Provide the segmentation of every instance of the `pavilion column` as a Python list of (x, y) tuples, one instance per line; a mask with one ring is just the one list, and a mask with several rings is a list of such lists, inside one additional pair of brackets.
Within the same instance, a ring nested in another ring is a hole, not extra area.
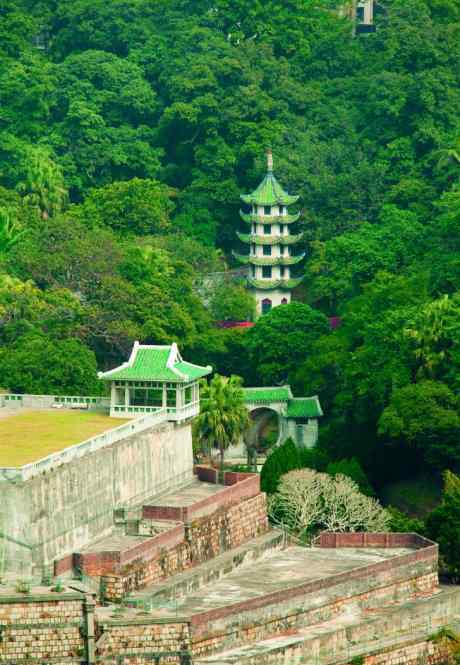
[(176, 410), (179, 411), (182, 407), (183, 403), (182, 394), (182, 386), (178, 384), (176, 388)]
[(125, 407), (129, 407), (130, 405), (130, 399), (129, 388), (126, 384), (125, 387)]
[(167, 387), (166, 383), (164, 383), (162, 389), (162, 407), (165, 408), (167, 407)]
[(117, 394), (115, 382), (111, 382), (111, 408), (113, 408), (116, 404), (116, 396)]

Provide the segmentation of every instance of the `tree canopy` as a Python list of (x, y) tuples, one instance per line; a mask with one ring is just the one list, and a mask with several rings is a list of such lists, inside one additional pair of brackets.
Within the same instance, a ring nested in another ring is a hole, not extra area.
[[(184, 353), (197, 363), (210, 364), (222, 375), (240, 374), (248, 385), (291, 383), (297, 395), (318, 394), (325, 414), (320, 427), (320, 450), (333, 462), (356, 459), (377, 493), (384, 483), (423, 469), (460, 471), (457, 451), (460, 323), (460, 87), (459, 82), (460, 14), (452, 0), (381, 0), (374, 33), (355, 37), (349, 19), (339, 14), (336, 0), (212, 0), (113, 0), (3, 1), (0, 8), (0, 349), (4, 388), (56, 391), (58, 378), (45, 371), (42, 347), (62, 370), (64, 358), (80, 358), (85, 377), (70, 373), (62, 387), (92, 391), (95, 365), (104, 370), (124, 360), (135, 338), (147, 343), (178, 342)], [(252, 317), (253, 303), (232, 271), (241, 193), (252, 191), (264, 172), (266, 146), (273, 147), (276, 175), (287, 191), (300, 195), (299, 248), (307, 257), (297, 270), (306, 276), (291, 304), (274, 309), (247, 331), (218, 329), (217, 321)], [(19, 342), (30, 351), (30, 363), (22, 363)]]

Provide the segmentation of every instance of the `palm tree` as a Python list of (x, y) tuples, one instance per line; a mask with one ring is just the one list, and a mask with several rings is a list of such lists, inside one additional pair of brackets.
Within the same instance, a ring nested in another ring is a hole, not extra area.
[(18, 191), (23, 194), (25, 202), (36, 208), (41, 218), (45, 220), (60, 212), (64, 207), (67, 201), (68, 194), (65, 187), (63, 175), (59, 166), (52, 160), (47, 152), (41, 148), (36, 148), (30, 153), (27, 163), (26, 177), (24, 181), (20, 182), (17, 187)]
[(216, 374), (209, 384), (204, 383), (202, 390), (200, 404), (200, 413), (194, 423), (194, 434), (206, 447), (209, 453), (212, 448), (219, 449), (221, 474), (223, 473), (225, 452), (231, 445), (235, 445), (246, 429), (249, 419), (248, 412), (244, 403), (244, 397), (241, 378), (236, 376), (228, 378)]
[(15, 220), (13, 218), (9, 211), (5, 208), (0, 208), (0, 255), (8, 252), (20, 239), (24, 234), (26, 230), (21, 230), (19, 223)]
[(460, 137), (456, 137), (452, 143), (446, 147), (439, 150), (435, 153), (437, 160), (436, 168), (439, 170), (453, 166), (456, 167), (457, 171), (460, 164)]

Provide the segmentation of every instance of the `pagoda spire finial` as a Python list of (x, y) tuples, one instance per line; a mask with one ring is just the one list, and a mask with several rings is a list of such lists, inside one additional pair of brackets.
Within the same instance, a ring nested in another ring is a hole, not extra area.
[(273, 157), (272, 150), (273, 149), (269, 148), (267, 150), (267, 169), (268, 173), (273, 173)]

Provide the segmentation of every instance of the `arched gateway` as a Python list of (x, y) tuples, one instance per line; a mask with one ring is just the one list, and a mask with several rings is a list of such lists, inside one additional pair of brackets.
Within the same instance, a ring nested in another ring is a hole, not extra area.
[[(273, 387), (256, 387), (244, 389), (246, 405), (250, 413), (258, 412), (262, 413), (273, 412), (278, 415), (278, 437), (276, 445), (280, 445), (288, 438), (292, 438), (298, 447), (312, 448), (316, 443), (318, 436), (318, 418), (323, 415), (318, 396), (314, 396), (303, 398), (294, 398), (289, 385)], [(255, 426), (257, 426), (257, 420), (255, 420)]]

